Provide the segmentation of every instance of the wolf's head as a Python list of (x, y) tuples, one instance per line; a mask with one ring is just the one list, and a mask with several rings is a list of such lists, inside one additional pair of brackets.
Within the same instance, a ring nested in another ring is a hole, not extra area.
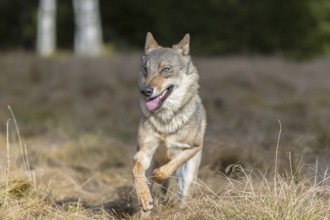
[(196, 70), (192, 63), (189, 53), (189, 45), (190, 37), (187, 33), (179, 43), (174, 45), (170, 48), (163, 47), (158, 44), (150, 32), (146, 35), (145, 49), (145, 53), (142, 59), (141, 69), (140, 70), (138, 84), (141, 94), (141, 109), (150, 113), (165, 110), (177, 111), (185, 102), (190, 97), (190, 93), (195, 94), (198, 88), (198, 75)]

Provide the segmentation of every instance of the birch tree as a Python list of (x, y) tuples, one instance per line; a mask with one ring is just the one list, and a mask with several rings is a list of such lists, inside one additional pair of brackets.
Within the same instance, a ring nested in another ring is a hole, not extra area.
[(56, 27), (55, 23), (56, 11), (56, 0), (40, 0), (39, 3), (38, 16), (37, 39), (37, 53), (42, 56), (48, 56), (52, 54), (55, 50), (56, 48)]
[(103, 43), (102, 42), (102, 34), (100, 17), (99, 6), (99, 0), (73, 0), (74, 11), (75, 17), (75, 29), (74, 50), (76, 55), (93, 56), (100, 55), (101, 53)]

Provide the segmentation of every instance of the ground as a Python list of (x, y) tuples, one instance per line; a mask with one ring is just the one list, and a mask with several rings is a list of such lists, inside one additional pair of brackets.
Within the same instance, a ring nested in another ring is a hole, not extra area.
[[(70, 57), (57, 57), (42, 59), (23, 52), (0, 54), (0, 161), (2, 176), (0, 184), (0, 216), (4, 219), (95, 219), (138, 218), (138, 207), (131, 174), (132, 160), (136, 147), (135, 141), (139, 118), (138, 97), (136, 78), (141, 54), (120, 54), (94, 59)], [(177, 198), (174, 183), (167, 198), (157, 194), (156, 207), (151, 216), (158, 219), (330, 219), (330, 191), (327, 171), (330, 154), (330, 88), (329, 59), (323, 58), (306, 61), (292, 61), (276, 57), (238, 57), (193, 57), (194, 62), (200, 73), (200, 92), (206, 109), (208, 122), (202, 163), (192, 198), (188, 199), (184, 208), (179, 210), (175, 205)], [(155, 195), (160, 190), (156, 186)]]

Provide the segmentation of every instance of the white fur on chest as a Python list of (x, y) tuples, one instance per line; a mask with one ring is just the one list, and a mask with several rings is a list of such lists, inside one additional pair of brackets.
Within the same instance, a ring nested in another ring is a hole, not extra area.
[(172, 138), (161, 138), (160, 143), (155, 153), (155, 160), (160, 164), (164, 164), (168, 162), (170, 160), (174, 158), (181, 152), (192, 147), (192, 146), (189, 145), (185, 143), (176, 141)]
[(175, 157), (178, 154), (183, 151), (187, 149), (192, 148), (189, 144), (181, 142), (179, 142), (171, 138), (170, 138), (165, 141), (165, 147), (167, 148), (168, 156), (171, 158)]
[(161, 113), (163, 114), (153, 116), (153, 115), (149, 117), (149, 121), (156, 130), (160, 133), (172, 133), (176, 132), (186, 124), (191, 118), (196, 111), (197, 107), (197, 104), (195, 104), (196, 100), (195, 99), (197, 98), (193, 98), (189, 101), (194, 104), (185, 106), (180, 112), (176, 112), (169, 110)]

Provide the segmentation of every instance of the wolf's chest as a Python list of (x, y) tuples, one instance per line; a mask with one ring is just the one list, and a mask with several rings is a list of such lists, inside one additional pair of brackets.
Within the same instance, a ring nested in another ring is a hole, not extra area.
[(166, 139), (161, 142), (156, 151), (155, 156), (156, 161), (157, 161), (161, 164), (167, 163), (168, 161), (172, 159), (178, 154), (186, 149), (193, 147), (188, 144), (170, 139)]

